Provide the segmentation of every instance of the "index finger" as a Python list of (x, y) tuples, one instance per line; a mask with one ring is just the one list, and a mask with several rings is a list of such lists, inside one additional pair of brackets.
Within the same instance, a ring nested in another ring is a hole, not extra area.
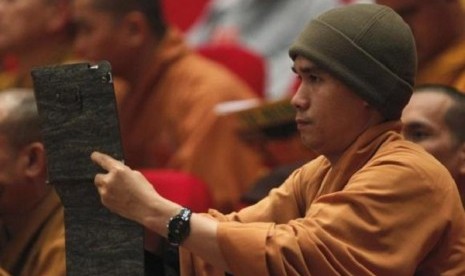
[(117, 160), (106, 154), (100, 152), (94, 151), (91, 155), (91, 160), (98, 165), (107, 171), (108, 171), (113, 167), (117, 166), (121, 164), (121, 162)]

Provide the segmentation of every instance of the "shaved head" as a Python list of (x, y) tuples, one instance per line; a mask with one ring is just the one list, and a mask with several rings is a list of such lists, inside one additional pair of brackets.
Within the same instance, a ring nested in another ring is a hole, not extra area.
[(97, 10), (105, 12), (109, 12), (113, 13), (116, 18), (121, 18), (130, 12), (134, 11), (138, 11), (144, 14), (149, 23), (151, 28), (158, 38), (163, 36), (166, 30), (166, 25), (164, 20), (162, 11), (160, 1), (156, 0), (92, 0), (92, 6)]
[(18, 148), (18, 149), (27, 144), (41, 140), (40, 119), (38, 115), (37, 108), (33, 91), (29, 89), (9, 89), (0, 92), (0, 134), (5, 135), (13, 147)]

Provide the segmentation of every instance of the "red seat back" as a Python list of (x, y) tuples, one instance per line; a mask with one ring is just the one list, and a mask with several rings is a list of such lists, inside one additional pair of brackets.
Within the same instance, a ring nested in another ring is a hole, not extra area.
[(197, 50), (200, 54), (223, 65), (229, 69), (243, 80), (253, 89), (257, 96), (264, 98), (265, 88), (265, 60), (260, 54), (236, 44), (211, 44), (200, 46)]
[(164, 0), (161, 2), (164, 15), (167, 22), (177, 27), (183, 31), (187, 31), (202, 13), (209, 0)]
[(140, 171), (154, 187), (158, 193), (164, 197), (185, 207), (189, 208), (195, 212), (204, 212), (211, 208), (212, 201), (211, 196), (206, 185), (203, 181), (192, 175), (184, 172), (177, 171), (166, 169), (142, 169)]

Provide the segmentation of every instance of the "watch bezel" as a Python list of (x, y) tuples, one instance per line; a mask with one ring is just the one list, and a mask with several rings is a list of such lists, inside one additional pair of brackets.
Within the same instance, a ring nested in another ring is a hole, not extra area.
[(187, 208), (183, 208), (177, 215), (171, 217), (167, 225), (168, 231), (167, 237), (170, 244), (174, 246), (179, 246), (184, 240), (188, 235), (190, 231), (190, 218), (193, 212)]

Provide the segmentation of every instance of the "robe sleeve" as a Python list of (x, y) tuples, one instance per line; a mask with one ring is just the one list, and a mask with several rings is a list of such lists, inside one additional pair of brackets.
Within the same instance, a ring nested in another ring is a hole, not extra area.
[[(419, 266), (446, 234), (450, 225), (450, 219), (461, 207), (457, 192), (451, 184), (452, 179), (445, 170), (437, 170), (437, 164), (418, 166), (412, 163), (387, 160), (378, 160), (365, 167), (353, 175), (342, 190), (317, 196), (314, 201), (299, 202), (306, 192), (311, 198), (311, 192), (304, 180), (312, 177), (299, 173), (288, 180), (283, 187), (271, 193), (265, 201), (236, 214), (232, 218), (237, 221), (221, 222), (218, 227), (218, 242), (232, 274), (239, 275), (413, 275)], [(274, 223), (268, 220), (276, 216), (282, 217)], [(299, 214), (301, 208), (304, 203), (304, 214)], [(448, 203), (452, 198), (458, 205)], [(280, 208), (280, 215), (273, 214)], [(286, 217), (292, 218), (286, 222)]]
[[(413, 275), (421, 262), (440, 240), (448, 227), (447, 220), (431, 213), (431, 209), (424, 206), (434, 206), (434, 211), (450, 218), (454, 207), (446, 202), (457, 195), (448, 183), (452, 180), (447, 174), (438, 172), (417, 171), (419, 167), (381, 162), (360, 171), (353, 177), (342, 191), (327, 194), (317, 198), (307, 211), (304, 217), (295, 219), (283, 224), (258, 223), (254, 224), (220, 223), (218, 230), (218, 242), (233, 274), (238, 275), (255, 275), (261, 271), (267, 275)], [(425, 177), (419, 180), (419, 174)]]

